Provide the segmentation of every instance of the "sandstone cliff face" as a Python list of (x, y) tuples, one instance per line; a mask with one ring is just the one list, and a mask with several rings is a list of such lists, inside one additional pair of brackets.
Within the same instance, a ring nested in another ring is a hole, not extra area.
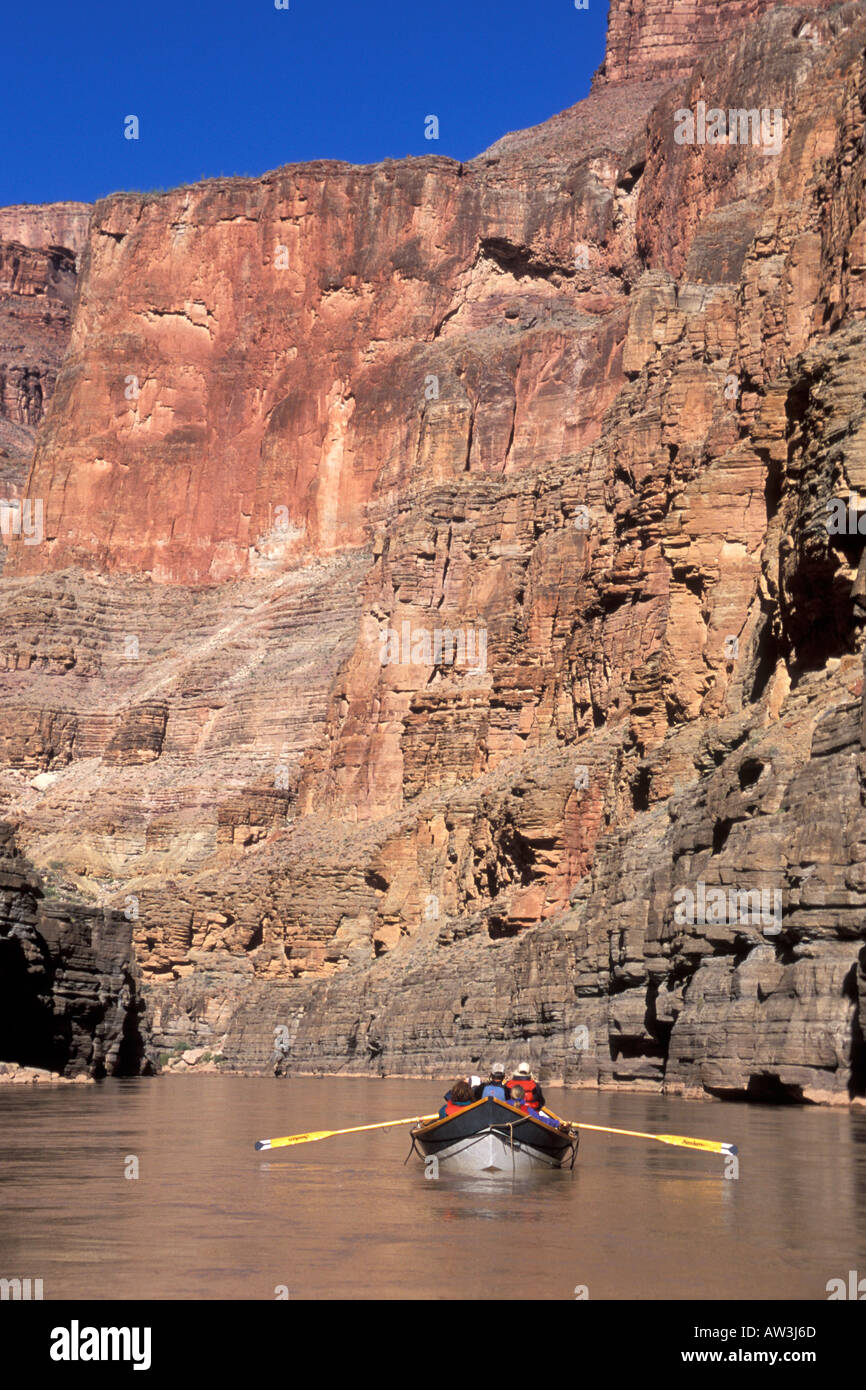
[[(866, 577), (860, 533), (828, 529), (828, 503), (864, 488), (866, 25), (859, 7), (647, 4), (612, 7), (609, 55), (589, 100), (534, 130), (507, 136), (468, 166), (433, 157), (360, 169), (326, 163), (186, 188), (151, 200), (118, 195), (94, 209), (69, 347), (27, 484), (46, 514), (42, 544), (13, 541), (0, 592), (3, 656), (0, 793), (29, 858), (100, 908), (135, 903), (134, 936), (158, 1045), (195, 1041), (246, 1067), (266, 1066), (276, 1035), (298, 1067), (421, 1072), (478, 1065), (517, 1048), (543, 1071), (577, 1083), (840, 1102), (864, 1092), (866, 842), (862, 626)], [(780, 112), (750, 143), (681, 142), (683, 110)], [(473, 655), (448, 661), (457, 640)]]
[[(90, 210), (85, 205), (70, 203), (0, 209), (0, 497), (6, 502), (21, 497), (38, 428), (46, 410), (71, 333), (72, 310), (77, 274), (77, 260), (85, 243)], [(0, 563), (14, 523), (14, 519), (0, 529)]]
[[(727, 0), (723, 5), (711, 0), (610, 0), (607, 49), (604, 61), (596, 77), (596, 84), (635, 82), (647, 78), (671, 82), (686, 75), (700, 59), (711, 53), (719, 44), (737, 34), (746, 32), (756, 20), (777, 7), (787, 7), (792, 0)], [(797, 7), (802, 22), (808, 23), (807, 11), (829, 9), (833, 0), (814, 0), (810, 5)]]
[(91, 207), (81, 202), (61, 202), (41, 205), (19, 205), (0, 208), (0, 240), (6, 243), (15, 243), (30, 249), (40, 250), (54, 246), (64, 248), (77, 257), (82, 253), (87, 241)]

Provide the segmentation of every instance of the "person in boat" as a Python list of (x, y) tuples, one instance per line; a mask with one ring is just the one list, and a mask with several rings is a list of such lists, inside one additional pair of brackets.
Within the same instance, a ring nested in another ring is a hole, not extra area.
[(561, 1130), (570, 1136), (572, 1132), (571, 1128), (567, 1122), (561, 1121), (533, 1106), (527, 1102), (523, 1085), (512, 1085), (509, 1090), (509, 1097), (511, 1104), (517, 1106), (526, 1114), (557, 1130)]
[(475, 1099), (484, 1099), (491, 1097), (504, 1101), (507, 1097), (505, 1085), (505, 1067), (501, 1064), (496, 1064), (491, 1068), (488, 1082), (480, 1083), (474, 1088)]
[(518, 1086), (522, 1088), (525, 1101), (531, 1108), (540, 1111), (546, 1104), (544, 1095), (540, 1084), (532, 1078), (531, 1071), (528, 1063), (523, 1062), (517, 1068), (513, 1076), (503, 1083), (507, 1092), (513, 1087)]
[(461, 1078), (453, 1084), (450, 1090), (445, 1096), (445, 1103), (438, 1113), (440, 1118), (460, 1113), (462, 1109), (475, 1103), (475, 1098), (472, 1088), (467, 1081)]
[[(480, 1076), (472, 1075), (463, 1077), (461, 1080), (467, 1083), (472, 1092), (475, 1097), (478, 1090), (482, 1085)], [(452, 1098), (452, 1090), (450, 1089), (445, 1094), (444, 1099), (447, 1104)]]

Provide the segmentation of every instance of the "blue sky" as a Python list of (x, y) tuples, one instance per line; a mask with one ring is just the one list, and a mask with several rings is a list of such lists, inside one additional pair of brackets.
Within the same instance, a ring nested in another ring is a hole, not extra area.
[[(508, 131), (537, 123), (585, 96), (604, 52), (608, 0), (589, 0), (588, 10), (575, 10), (574, 0), (345, 0), (289, 0), (290, 9), (277, 11), (273, 0), (86, 0), (82, 5), (44, 1), (7, 7), (3, 22), (3, 80), (0, 86), (0, 205), (74, 199), (90, 201), (119, 189), (151, 190), (223, 174), (257, 174), (286, 163), (325, 157), (367, 163), (383, 158), (434, 153), (468, 160)], [(133, 113), (140, 121), (139, 141), (124, 139), (124, 118)], [(433, 113), (440, 119), (439, 141), (424, 139), (424, 120)]]

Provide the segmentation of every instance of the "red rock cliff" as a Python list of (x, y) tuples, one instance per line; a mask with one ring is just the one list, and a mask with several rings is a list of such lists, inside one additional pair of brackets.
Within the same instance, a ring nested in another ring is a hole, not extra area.
[(673, 81), (686, 75), (700, 59), (711, 54), (717, 45), (746, 30), (755, 20), (777, 7), (787, 5), (795, 9), (797, 24), (807, 23), (806, 12), (811, 9), (817, 11), (829, 9), (834, 0), (815, 0), (808, 6), (797, 5), (795, 0), (696, 0), (610, 0), (606, 56), (596, 78), (596, 85), (651, 80)]
[(78, 257), (85, 243), (90, 210), (83, 204), (64, 203), (32, 207), (0, 208), (0, 480), (2, 497), (18, 496), (31, 460), (37, 430), (52, 393), (61, 361), (69, 342)]
[[(44, 503), (44, 537), (15, 540), (0, 592), (4, 659), (0, 792), (25, 853), (58, 890), (131, 913), (158, 1042), (192, 1037), (246, 1066), (265, 1065), (278, 1027), (298, 1066), (420, 1071), (485, 1059), (492, 1039), (521, 1045), (541, 1067), (575, 1081), (845, 1101), (866, 1083), (862, 658), (866, 574), (857, 537), (827, 530), (827, 502), (866, 487), (863, 451), (865, 31), (861, 8), (724, 7), (681, 5), (613, 8), (608, 64), (589, 99), (532, 131), (512, 133), (465, 167), (437, 157), (363, 168), (324, 163), (186, 188), (154, 199), (115, 196), (93, 210), (69, 350), (38, 443), (28, 493)], [(778, 142), (678, 142), (678, 114), (698, 107), (781, 111)], [(444, 630), (475, 642), (475, 664), (436, 660), (432, 640)]]

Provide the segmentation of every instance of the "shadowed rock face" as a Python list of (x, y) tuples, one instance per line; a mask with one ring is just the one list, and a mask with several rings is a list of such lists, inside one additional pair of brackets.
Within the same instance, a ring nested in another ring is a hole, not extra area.
[[(118, 195), (94, 208), (68, 352), (39, 438), (27, 492), (44, 503), (44, 540), (13, 542), (0, 593), (2, 804), (33, 864), (102, 909), (136, 901), (135, 951), (147, 983), (155, 1041), (205, 1044), (244, 1068), (266, 1067), (276, 1037), (299, 1068), (423, 1073), (482, 1066), (505, 1050), (569, 1081), (743, 1097), (844, 1102), (864, 1089), (866, 842), (862, 630), (866, 577), (861, 533), (828, 529), (829, 503), (866, 490), (864, 459), (866, 28), (861, 9), (672, 3), (612, 7), (609, 56), (588, 100), (535, 129), (507, 136), (467, 166), (432, 157), (359, 169), (329, 162), (185, 188), (154, 199)], [(757, 142), (682, 140), (683, 116), (704, 104)], [(780, 113), (777, 142), (748, 112)]]
[(83, 1074), (95, 1076), (137, 1074), (150, 1068), (143, 1033), (144, 1006), (140, 997), (140, 975), (133, 955), (130, 924), (123, 915), (60, 899), (47, 903), (37, 875), (18, 852), (9, 825), (0, 825), (0, 1058), (73, 1076)]

